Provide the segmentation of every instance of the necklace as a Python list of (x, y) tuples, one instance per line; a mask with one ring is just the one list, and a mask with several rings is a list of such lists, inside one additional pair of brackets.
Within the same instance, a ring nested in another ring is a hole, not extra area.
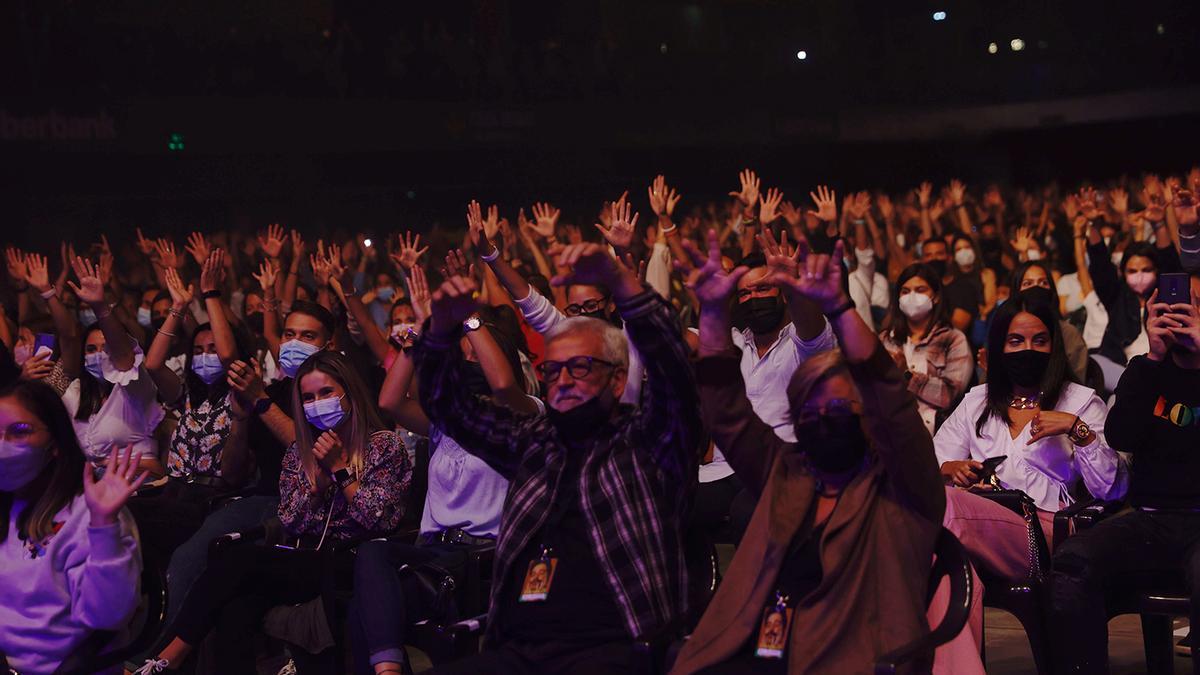
[(1023, 410), (1032, 409), (1038, 407), (1041, 394), (1040, 392), (1033, 396), (1027, 397), (1014, 394), (1010, 400), (1009, 406), (1014, 409)]

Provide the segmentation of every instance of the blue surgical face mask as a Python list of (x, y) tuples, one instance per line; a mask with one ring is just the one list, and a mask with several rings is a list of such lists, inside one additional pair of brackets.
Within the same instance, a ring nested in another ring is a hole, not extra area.
[(294, 378), (301, 365), (312, 355), (318, 352), (320, 348), (310, 343), (294, 339), (284, 343), (280, 347), (280, 369), (289, 377)]
[(137, 308), (137, 316), (136, 318), (139, 325), (148, 328), (152, 326), (152, 313), (150, 308), (142, 307)]
[(391, 286), (384, 286), (376, 289), (376, 295), (377, 299), (385, 303), (390, 303), (395, 295), (395, 289)]
[(103, 370), (103, 363), (107, 360), (108, 356), (106, 352), (101, 350), (96, 352), (85, 355), (85, 368), (96, 380), (104, 381)]
[(207, 385), (211, 385), (222, 377), (225, 373), (225, 369), (218, 354), (213, 353), (198, 354), (193, 356), (192, 365), (193, 372)]
[(342, 397), (331, 397), (308, 402), (303, 405), (307, 421), (322, 431), (336, 428), (342, 421), (346, 414), (341, 405)]
[(97, 317), (94, 311), (89, 306), (84, 308), (80, 309), (78, 313), (80, 322), (84, 326), (89, 326), (97, 322)]

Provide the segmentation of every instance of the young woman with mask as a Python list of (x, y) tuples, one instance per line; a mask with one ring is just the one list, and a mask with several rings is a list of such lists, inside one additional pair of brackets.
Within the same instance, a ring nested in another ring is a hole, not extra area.
[[(234, 546), (213, 561), (193, 586), (168, 634), (170, 639), (166, 647), (138, 671), (143, 675), (179, 669), (197, 644), (219, 623), (218, 671), (224, 673), (254, 672), (254, 643), (246, 637), (261, 626), (262, 614), (275, 605), (301, 603), (323, 597), (326, 620), (337, 626), (332, 600), (322, 593), (326, 563), (320, 550), (327, 542), (356, 540), (386, 535), (397, 526), (402, 516), (412, 476), (412, 463), (397, 434), (386, 430), (367, 388), (346, 356), (325, 350), (308, 358), (298, 371), (293, 386), (296, 442), (287, 450), (280, 482), (279, 518), (297, 551), (284, 552), (274, 547), (252, 545)], [(305, 672), (302, 648), (292, 651), (301, 672)]]
[(955, 234), (952, 243), (952, 261), (950, 265), (950, 273), (953, 278), (943, 289), (944, 300), (952, 310), (952, 325), (965, 333), (974, 345), (982, 343), (984, 330), (982, 324), (996, 303), (996, 276), (992, 269), (981, 266), (975, 242), (965, 234)]
[[(1029, 542), (1026, 521), (1005, 507), (977, 495), (969, 489), (988, 489), (993, 486), (1024, 491), (1037, 504), (1039, 521), (1053, 550), (1053, 514), (1073, 501), (1071, 491), (1080, 480), (1093, 497), (1106, 500), (1123, 498), (1128, 486), (1128, 466), (1106, 442), (1103, 433), (1107, 407), (1094, 391), (1071, 381), (1058, 319), (1048, 302), (1019, 293), (998, 308), (990, 328), (987, 348), (988, 382), (971, 389), (933, 438), (946, 486), (945, 526), (957, 535), (970, 554), (975, 567), (1002, 579), (1021, 579), (1029, 574)], [(969, 629), (944, 650), (956, 665), (954, 672), (982, 672), (979, 650), (982, 627), (982, 603), (975, 602)], [(995, 470), (996, 483), (978, 486), (984, 459), (1007, 456)], [(982, 588), (976, 589), (977, 601), (982, 599)]]
[[(74, 364), (63, 362), (69, 376), (76, 377), (63, 396), (82, 449), (94, 466), (103, 467), (113, 448), (131, 445), (141, 458), (141, 465), (156, 478), (166, 473), (159, 458), (154, 431), (163, 418), (163, 411), (157, 400), (157, 387), (143, 364), (144, 356), (140, 347), (111, 313), (104, 297), (104, 289), (97, 266), (78, 256), (71, 265), (80, 285), (69, 282), (79, 300), (92, 307), (98, 322), (83, 328), (81, 358)], [(78, 333), (73, 330), (59, 336), (65, 355), (78, 349)]]
[[(742, 481), (759, 497), (757, 509), (718, 590), (675, 664), (673, 673), (866, 672), (879, 656), (927, 632), (925, 584), (942, 518), (944, 497), (930, 440), (901, 372), (849, 302), (842, 285), (842, 241), (835, 244), (834, 255), (810, 255), (764, 279), (766, 283), (786, 285), (816, 304), (833, 326), (840, 349), (814, 356), (799, 365), (788, 385), (788, 403), (798, 443), (785, 443), (752, 411), (729, 330), (729, 299), (745, 267), (726, 272), (721, 266), (715, 231), (709, 234), (709, 258), (690, 248), (696, 267), (687, 281), (701, 301), (700, 358), (696, 365), (704, 416)], [(784, 648), (763, 650), (763, 640), (782, 632)], [(791, 618), (782, 630), (768, 619), (778, 613)]]
[[(494, 542), (499, 530), (500, 518), (509, 482), (481, 459), (465, 450), (456, 440), (432, 424), (412, 391), (415, 368), (409, 346), (396, 357), (380, 393), (379, 404), (400, 426), (430, 438), (428, 489), (417, 544), (395, 541), (367, 542), (359, 547), (355, 572), (355, 588), (363, 590), (355, 595), (353, 606), (357, 620), (352, 625), (360, 637), (353, 640), (360, 672), (411, 672), (403, 645), (406, 632), (412, 624), (431, 617), (432, 599), (424, 593), (421, 583), (411, 573), (399, 574), (399, 568), (431, 563), (459, 575), (463, 571), (468, 550)], [(545, 413), (541, 400), (525, 395), (516, 340), (489, 319), (496, 309), (487, 307), (465, 324), (460, 343), (468, 367), (467, 385), (471, 392), (525, 415)], [(428, 291), (413, 283), (413, 300), (428, 312)], [(414, 268), (412, 278), (415, 282), (420, 268)]]
[(1058, 293), (1058, 288), (1048, 263), (1040, 260), (1023, 262), (1014, 269), (1009, 280), (1009, 286), (1012, 294), (1022, 293), (1036, 297), (1051, 310), (1058, 320), (1071, 374), (1077, 382), (1084, 382), (1086, 377), (1088, 350), (1082, 336), (1075, 326), (1064, 319), (1061, 311), (1064, 303)]
[(908, 390), (916, 396), (919, 414), (932, 436), (939, 422), (948, 415), (969, 384), (973, 371), (971, 352), (965, 334), (950, 325), (945, 315), (946, 307), (941, 298), (941, 282), (936, 273), (925, 264), (915, 263), (904, 270), (898, 278), (890, 312), (884, 330), (880, 335), (882, 343), (908, 380)]
[(145, 471), (139, 472), (136, 451), (113, 448), (107, 460), (108, 470), (100, 479), (94, 475), (73, 432), (68, 413), (57, 394), (47, 384), (20, 381), (0, 391), (0, 514), (4, 525), (0, 535), (0, 653), (8, 659), (8, 665), (20, 673), (51, 673), (95, 631), (121, 631), (133, 616), (139, 601), (139, 580), (142, 566), (133, 519), (122, 506), (147, 477)]
[(179, 378), (164, 364), (171, 340), (175, 338), (193, 298), (194, 286), (185, 287), (174, 268), (165, 270), (166, 281), (174, 302), (170, 314), (157, 332), (146, 359), (146, 368), (156, 383), (162, 403), (178, 410), (179, 420), (170, 439), (167, 456), (168, 481), (161, 492), (137, 498), (131, 505), (146, 543), (165, 555), (164, 559), (198, 529), (207, 515), (210, 499), (244, 485), (253, 471), (253, 457), (247, 445), (248, 414), (230, 391), (226, 376), (227, 367), (242, 355), (220, 295), (214, 292), (223, 276), (222, 249), (215, 249), (204, 265), (200, 285), (211, 324), (199, 324), (188, 341), (192, 346), (187, 358), (185, 378)]

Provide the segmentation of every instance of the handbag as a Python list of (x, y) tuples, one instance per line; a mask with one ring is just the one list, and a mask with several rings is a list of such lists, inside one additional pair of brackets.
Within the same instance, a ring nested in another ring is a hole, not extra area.
[(1029, 579), (1040, 583), (1049, 569), (1049, 549), (1038, 516), (1037, 506), (1029, 496), (1021, 490), (1009, 489), (993, 489), (991, 490), (971, 490), (972, 493), (1001, 505), (1019, 515), (1026, 523), (1029, 554)]

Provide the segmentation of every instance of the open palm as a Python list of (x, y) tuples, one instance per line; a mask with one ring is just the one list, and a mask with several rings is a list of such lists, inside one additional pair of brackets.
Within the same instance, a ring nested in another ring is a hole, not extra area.
[(94, 478), (92, 464), (86, 463), (84, 467), (84, 497), (91, 516), (92, 526), (115, 523), (117, 515), (130, 497), (147, 478), (148, 472), (138, 472), (141, 453), (134, 454), (131, 446), (127, 446), (122, 454), (114, 445), (103, 475), (99, 480)]
[(749, 268), (741, 266), (729, 271), (723, 268), (717, 233), (715, 229), (710, 229), (706, 237), (708, 250), (706, 255), (688, 239), (683, 241), (684, 249), (691, 259), (694, 269), (688, 271), (682, 263), (677, 262), (676, 267), (679, 271), (687, 273), (686, 285), (695, 293), (697, 298), (703, 305), (714, 306), (724, 306), (737, 288), (738, 280), (748, 272)]

